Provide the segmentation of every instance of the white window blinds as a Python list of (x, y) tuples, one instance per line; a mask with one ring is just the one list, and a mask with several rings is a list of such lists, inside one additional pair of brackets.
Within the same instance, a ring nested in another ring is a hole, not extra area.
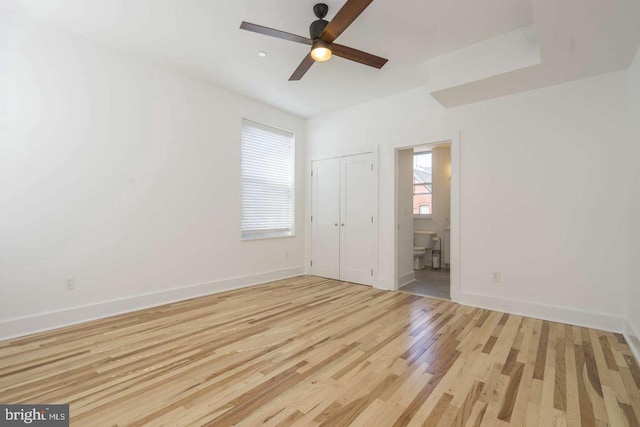
[(294, 149), (292, 133), (243, 119), (242, 126), (242, 217), (241, 226), (243, 239), (265, 238), (287, 236), (293, 235), (293, 213), (294, 209), (293, 168)]

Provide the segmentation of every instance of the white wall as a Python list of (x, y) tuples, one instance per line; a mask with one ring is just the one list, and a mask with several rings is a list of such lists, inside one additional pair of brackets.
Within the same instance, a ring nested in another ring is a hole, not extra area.
[[(373, 144), (380, 146), (380, 244), (379, 287), (392, 288), (394, 275), (393, 186), (393, 147), (430, 142), (432, 135), (454, 134), (460, 130), (461, 158), (461, 248), (460, 302), (608, 329), (621, 330), (628, 281), (627, 254), (629, 215), (627, 207), (627, 169), (620, 166), (627, 149), (626, 106), (627, 72), (616, 72), (592, 78), (447, 110), (441, 107), (421, 88), (309, 120), (308, 135), (308, 156), (319, 156), (322, 152)], [(491, 271), (502, 272), (502, 284), (491, 283)]]
[(413, 233), (414, 229), (413, 220), (413, 157), (414, 153), (412, 149), (398, 150), (398, 193), (397, 197), (398, 201), (397, 207), (398, 229), (398, 279), (399, 287), (416, 279), (413, 267)]
[(629, 168), (632, 175), (629, 181), (630, 201), (630, 212), (631, 224), (629, 244), (629, 258), (630, 274), (628, 302), (628, 321), (627, 333), (635, 346), (636, 355), (640, 360), (640, 265), (638, 261), (640, 257), (640, 223), (638, 219), (640, 215), (640, 48), (636, 53), (634, 61), (629, 71), (629, 119), (631, 126), (631, 136), (630, 145), (631, 153), (626, 157), (629, 161)]
[[(187, 297), (303, 272), (304, 224), (304, 120), (264, 105), (71, 36), (3, 12), (0, 16), (0, 103), (0, 239), (0, 338)], [(240, 136), (242, 116), (296, 132), (296, 229), (296, 238), (245, 242), (240, 240)], [(67, 276), (76, 277), (76, 291), (62, 290)], [(38, 314), (60, 311), (43, 317)]]

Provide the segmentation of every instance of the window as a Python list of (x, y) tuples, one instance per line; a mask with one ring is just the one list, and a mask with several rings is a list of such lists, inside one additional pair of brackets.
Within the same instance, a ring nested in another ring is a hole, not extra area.
[(414, 215), (430, 215), (433, 213), (432, 200), (432, 154), (429, 150), (428, 152), (420, 152), (414, 154), (413, 174), (413, 211)]
[(252, 239), (289, 236), (293, 236), (293, 224), (294, 198), (293, 185), (294, 139), (292, 133), (243, 119), (242, 126), (242, 193), (241, 197), (242, 209), (241, 227), (243, 239)]

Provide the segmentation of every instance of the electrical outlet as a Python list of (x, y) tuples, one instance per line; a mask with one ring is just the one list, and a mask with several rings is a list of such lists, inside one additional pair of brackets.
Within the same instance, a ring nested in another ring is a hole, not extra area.
[(285, 258), (288, 259), (289, 259), (289, 253), (287, 250), (285, 253)]
[(496, 271), (495, 271), (491, 273), (492, 282), (496, 283), (500, 283), (501, 281), (501, 273)]
[(65, 290), (74, 290), (75, 288), (75, 278), (73, 277), (67, 277), (65, 280)]

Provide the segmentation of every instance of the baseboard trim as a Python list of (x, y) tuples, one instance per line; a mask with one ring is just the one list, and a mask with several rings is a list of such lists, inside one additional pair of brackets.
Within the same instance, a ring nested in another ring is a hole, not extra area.
[(415, 271), (412, 271), (399, 277), (399, 284), (398, 286), (399, 288), (408, 284), (416, 280), (415, 277)]
[(374, 283), (374, 287), (381, 290), (392, 291), (394, 290), (395, 284), (395, 280), (391, 279), (383, 278), (378, 277), (376, 281)]
[(631, 350), (640, 365), (640, 335), (637, 330), (636, 330), (628, 319), (625, 322), (625, 326), (624, 335), (627, 342), (631, 349)]
[(458, 295), (458, 303), (466, 305), (535, 318), (573, 325), (620, 333), (624, 331), (624, 318), (602, 313), (592, 312), (563, 307), (552, 306), (540, 304), (519, 300), (502, 298), (478, 294), (460, 292)]
[(292, 268), (236, 277), (165, 290), (97, 303), (0, 321), (0, 341), (46, 331), (85, 322), (171, 303), (193, 298), (246, 287), (277, 280), (303, 275), (305, 271), (304, 266)]

